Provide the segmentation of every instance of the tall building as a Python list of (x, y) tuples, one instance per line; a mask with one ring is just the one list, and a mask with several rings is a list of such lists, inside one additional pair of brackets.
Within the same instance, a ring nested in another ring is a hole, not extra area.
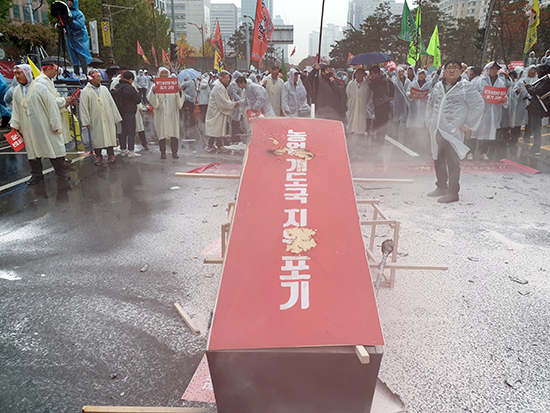
[[(359, 30), (360, 26), (368, 16), (374, 15), (376, 8), (384, 1), (370, 0), (349, 0), (348, 9), (348, 22), (352, 24), (355, 29)], [(396, 3), (395, 0), (386, 0), (389, 4), (393, 15), (401, 15), (403, 10), (403, 3)]]
[[(257, 0), (241, 0), (241, 15), (244, 16), (246, 15), (252, 17), (254, 20), (256, 11)], [(273, 0), (263, 0), (265, 5), (269, 11), (271, 17), (272, 15), (273, 18)]]
[(216, 20), (219, 20), (221, 34), (224, 41), (226, 41), (237, 31), (238, 25), (238, 8), (233, 4), (229, 4), (211, 3), (211, 32), (215, 34), (216, 24)]
[(461, 18), (472, 17), (477, 20), (484, 19), (489, 5), (489, 0), (441, 0), (439, 6), (442, 11), (455, 18)]
[[(323, 29), (322, 35), (321, 54), (321, 58), (328, 57), (330, 52), (335, 41), (343, 39), (343, 28), (344, 27), (332, 24), (327, 24)], [(318, 53), (319, 47), (319, 31), (311, 31), (309, 38), (309, 43), (308, 52), (310, 56), (314, 56)]]
[[(211, 29), (211, 5), (210, 0), (173, 0), (174, 8), (174, 28), (176, 41), (180, 38), (181, 34), (185, 34), (188, 43), (198, 51), (203, 43), (203, 38), (205, 42), (212, 32)], [(165, 0), (167, 9), (165, 13), (172, 22), (171, 1)]]
[[(14, 0), (8, 15), (8, 19), (11, 20), (30, 23), (31, 21), (31, 13), (28, 2), (27, 0)], [(33, 9), (39, 8), (33, 14), (33, 18), (35, 23), (44, 23), (49, 25), (48, 17), (49, 8), (46, 2), (42, 3), (37, 0), (33, 0), (32, 5)]]

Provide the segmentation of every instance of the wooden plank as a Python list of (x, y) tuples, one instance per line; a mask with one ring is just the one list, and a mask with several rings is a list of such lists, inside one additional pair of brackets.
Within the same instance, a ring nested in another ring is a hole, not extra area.
[(364, 346), (360, 345), (356, 345), (355, 348), (356, 355), (357, 355), (362, 365), (363, 364), (369, 364), (370, 362), (370, 358), (369, 354)]
[(203, 260), (204, 264), (223, 264), (224, 260), (224, 258), (222, 257), (208, 257)]
[(194, 324), (190, 318), (185, 312), (181, 306), (177, 303), (174, 304), (174, 305), (176, 309), (185, 322), (195, 335), (200, 335), (200, 329), (196, 328)]
[[(448, 266), (440, 265), (415, 264), (407, 264), (389, 263), (385, 263), (385, 269), (398, 269), (421, 270), (437, 270), (444, 271), (448, 270)], [(379, 268), (380, 264), (378, 263), (369, 263), (370, 268)]]
[(378, 213), (383, 220), (386, 220), (387, 219), (383, 212), (380, 209), (378, 205), (373, 205), (373, 208), (376, 209)]
[(368, 220), (366, 221), (361, 221), (360, 224), (363, 225), (389, 225), (393, 227), (397, 222), (398, 221), (390, 220)]
[(81, 409), (83, 413), (207, 413), (207, 409), (199, 408), (170, 407), (154, 407), (132, 406), (85, 406)]
[(176, 172), (175, 175), (176, 177), (193, 178), (206, 178), (227, 179), (240, 179), (240, 175), (220, 174), (216, 174), (194, 173), (186, 173)]
[(376, 205), (380, 203), (380, 200), (376, 199), (369, 200), (365, 199), (363, 200), (357, 200), (357, 204), (365, 204)]
[(353, 178), (353, 182), (356, 183), (390, 183), (411, 184), (415, 182), (411, 179), (396, 179), (376, 178)]

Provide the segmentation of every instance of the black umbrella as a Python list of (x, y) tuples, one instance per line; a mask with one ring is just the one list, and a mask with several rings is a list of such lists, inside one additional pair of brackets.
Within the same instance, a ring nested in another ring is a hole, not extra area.
[(42, 59), (42, 64), (47, 64), (66, 65), (72, 65), (72, 63), (68, 60), (62, 57), (58, 56), (49, 56), (47, 57)]
[(346, 64), (351, 65), (367, 65), (367, 66), (391, 61), (393, 60), (391, 56), (384, 53), (375, 52), (371, 53), (367, 53), (356, 55)]
[(93, 57), (91, 62), (89, 66), (96, 68), (104, 65), (104, 62), (100, 59), (96, 57)]

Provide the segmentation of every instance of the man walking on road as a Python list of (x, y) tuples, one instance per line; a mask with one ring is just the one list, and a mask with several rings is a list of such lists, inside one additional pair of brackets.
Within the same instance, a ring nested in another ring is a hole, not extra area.
[(133, 85), (134, 76), (132, 72), (128, 71), (123, 73), (120, 82), (111, 93), (112, 93), (116, 104), (122, 117), (122, 132), (120, 136), (120, 147), (122, 154), (131, 157), (140, 157), (141, 155), (134, 152), (136, 125), (136, 118), (137, 106), (141, 101), (138, 91)]
[(437, 189), (427, 194), (431, 197), (439, 197), (438, 202), (443, 203), (455, 202), (459, 200), (460, 160), (465, 157), (470, 149), (464, 143), (464, 137), (466, 133), (477, 128), (482, 117), (484, 106), (484, 100), (471, 83), (461, 78), (461, 65), (459, 61), (453, 60), (445, 65), (443, 81), (437, 83), (432, 90), (428, 102), (426, 117), (426, 123), (430, 131), (432, 155), (434, 160), (435, 171), (437, 180), (436, 184)]
[(210, 96), (207, 110), (205, 126), (206, 136), (209, 138), (207, 151), (212, 152), (217, 149), (223, 151), (223, 140), (227, 135), (227, 120), (232, 114), (234, 109), (239, 106), (239, 102), (232, 102), (228, 95), (227, 88), (231, 80), (231, 75), (225, 70), (220, 73), (219, 79), (215, 81)]

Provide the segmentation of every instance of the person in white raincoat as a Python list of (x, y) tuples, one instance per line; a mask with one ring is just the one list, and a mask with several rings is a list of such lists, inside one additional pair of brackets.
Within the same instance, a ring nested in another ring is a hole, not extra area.
[(406, 95), (411, 82), (405, 75), (405, 69), (401, 67), (397, 67), (397, 76), (392, 77), (391, 80), (394, 84), (393, 116), (392, 121), (397, 139), (400, 140), (403, 136), (409, 113), (409, 100)]
[(72, 139), (67, 119), (67, 113), (66, 104), (70, 101), (70, 97), (61, 97), (59, 93), (56, 89), (52, 79), (57, 75), (57, 65), (42, 65), (42, 73), (36, 77), (35, 82), (43, 85), (48, 88), (54, 99), (59, 109), (62, 122), (62, 134), (65, 145), (73, 140)]
[(406, 126), (410, 131), (413, 140), (423, 148), (423, 150), (430, 146), (429, 141), (429, 134), (426, 128), (426, 111), (429, 95), (417, 94), (417, 91), (430, 93), (431, 89), (440, 82), (433, 83), (427, 79), (427, 70), (419, 69), (415, 78), (409, 85), (407, 89), (406, 95), (409, 102), (409, 111)]
[(301, 112), (306, 112), (309, 107), (306, 102), (307, 98), (307, 92), (304, 96), (305, 89), (302, 84), (299, 71), (294, 68), (290, 70), (288, 81), (284, 83), (282, 93), (282, 105), (283, 115), (287, 117), (299, 117)]
[(461, 64), (457, 61), (449, 61), (445, 66), (445, 71), (443, 75), (443, 81), (436, 83), (429, 96), (426, 114), (426, 123), (430, 132), (432, 154), (435, 168), (437, 189), (429, 193), (429, 197), (440, 197), (437, 202), (446, 203), (458, 201), (460, 170), (460, 160), (465, 157), (470, 149), (464, 143), (464, 136), (467, 131), (477, 128), (481, 120), (484, 104), (482, 97), (470, 82), (461, 79)]
[[(232, 115), (231, 120), (231, 133), (232, 143), (237, 143), (241, 141), (241, 136), (243, 132), (241, 128), (241, 113), (239, 110), (235, 110)], [(233, 73), (232, 79), (230, 83), (227, 88), (228, 95), (233, 102), (239, 102), (242, 98), (242, 90), (238, 86), (236, 82), (236, 78), (243, 76), (238, 70)]]
[(248, 81), (243, 75), (236, 80), (237, 85), (244, 90), (243, 99), (239, 102), (241, 107), (247, 107), (251, 110), (258, 112), (262, 112), (267, 117), (277, 117), (271, 105), (271, 102), (266, 90), (258, 84)]
[(232, 102), (227, 92), (227, 87), (232, 79), (230, 73), (225, 70), (220, 73), (219, 79), (215, 81), (210, 96), (207, 110), (205, 127), (206, 131), (206, 136), (209, 138), (207, 150), (211, 152), (217, 150), (224, 151), (223, 138), (227, 137), (227, 120), (232, 114), (234, 109), (239, 106), (239, 102)]
[(522, 75), (516, 84), (513, 88), (513, 92), (517, 97), (518, 102), (517, 103), (514, 123), (513, 134), (519, 138), (521, 131), (521, 127), (525, 126), (523, 141), (526, 143), (530, 143), (532, 134), (529, 126), (527, 109), (526, 109), (529, 103), (529, 95), (525, 86), (527, 84), (532, 84), (538, 80), (537, 74), (535, 69), (536, 65), (531, 65), (524, 70)]
[(101, 85), (101, 77), (100, 72), (94, 69), (89, 74), (90, 81), (82, 91), (80, 99), (80, 116), (82, 127), (89, 129), (91, 136), (95, 154), (95, 162), (97, 166), (103, 162), (102, 150), (106, 149), (109, 163), (115, 163), (114, 147), (117, 145), (116, 140), (116, 123), (121, 122), (122, 118), (114, 101), (109, 91), (106, 87)]
[[(503, 105), (490, 103), (485, 103), (483, 113), (482, 119), (479, 126), (472, 134), (472, 139), (477, 139), (478, 146), (481, 156), (481, 160), (489, 160), (488, 152), (492, 145), (497, 140), (497, 131), (500, 127), (502, 116), (502, 108), (508, 106), (506, 97), (502, 98)], [(485, 66), (481, 79), (474, 85), (482, 97), (484, 90), (491, 87), (506, 88), (507, 90), (506, 82), (498, 76), (498, 72), (502, 67), (496, 62), (491, 62)]]
[(347, 106), (346, 121), (348, 135), (357, 135), (364, 138), (367, 128), (367, 107), (370, 101), (372, 101), (372, 91), (366, 79), (366, 74), (364, 69), (358, 68), (353, 75), (353, 80), (346, 86)]
[(208, 104), (210, 94), (209, 73), (204, 73), (201, 78), (199, 85), (197, 98), (197, 102), (199, 107), (200, 114), (199, 123), (199, 129), (201, 133), (204, 140), (204, 133), (205, 123)]
[[(166, 159), (166, 140), (170, 138), (172, 157), (175, 159), (179, 158), (178, 153), (179, 139), (180, 134), (179, 127), (179, 110), (183, 107), (184, 101), (182, 94), (182, 87), (178, 85), (178, 92), (167, 94), (157, 94), (157, 86), (153, 85), (147, 94), (147, 98), (154, 110), (154, 123), (157, 136), (159, 140), (159, 147), (161, 154), (161, 159)], [(168, 68), (162, 67), (158, 69), (157, 77), (162, 78), (167, 78), (171, 76)]]
[(10, 123), (11, 128), (17, 130), (23, 138), (31, 170), (31, 178), (27, 183), (31, 185), (36, 184), (44, 180), (42, 158), (49, 158), (57, 176), (63, 179), (70, 179), (65, 171), (64, 158), (66, 154), (64, 141), (61, 132), (62, 122), (59, 110), (54, 98), (47, 88), (33, 80), (31, 67), (26, 64), (14, 66), (14, 76), (19, 84), (14, 90), (12, 115)]
[(271, 101), (271, 105), (276, 116), (282, 116), (282, 91), (284, 82), (279, 76), (280, 71), (278, 67), (274, 66), (271, 71), (271, 76), (266, 77), (263, 82), (266, 90), (268, 94)]

